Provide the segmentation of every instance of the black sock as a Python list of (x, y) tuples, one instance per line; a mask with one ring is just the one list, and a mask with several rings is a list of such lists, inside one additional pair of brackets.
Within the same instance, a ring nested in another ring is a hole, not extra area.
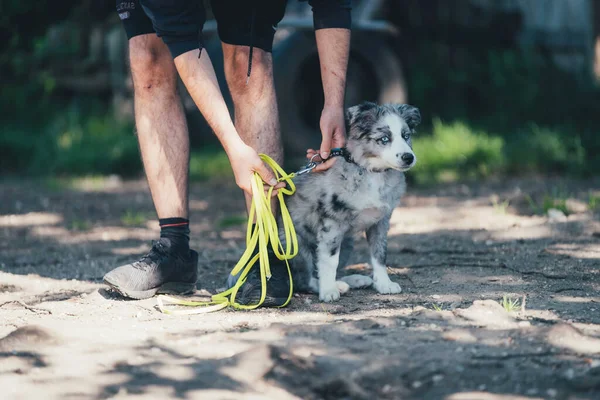
[(189, 220), (182, 218), (165, 218), (163, 219), (159, 219), (159, 222), (161, 229), (160, 237), (169, 239), (174, 250), (183, 251), (189, 251), (189, 236), (190, 232), (189, 227)]

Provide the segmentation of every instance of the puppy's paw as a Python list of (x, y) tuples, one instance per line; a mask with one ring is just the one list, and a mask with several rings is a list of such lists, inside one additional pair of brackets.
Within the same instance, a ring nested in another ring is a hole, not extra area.
[(373, 285), (377, 292), (381, 294), (396, 294), (401, 293), (401, 288), (399, 284), (394, 282), (393, 282), (388, 278), (387, 280), (375, 281), (374, 281)]
[(338, 288), (337, 283), (333, 287), (323, 290), (321, 290), (319, 295), (319, 299), (324, 302), (331, 302), (339, 300), (340, 296), (340, 291)]
[(357, 274), (346, 276), (340, 279), (348, 284), (350, 288), (355, 289), (368, 287), (373, 285), (373, 279), (368, 276)]
[(347, 283), (343, 281), (336, 281), (336, 285), (340, 294), (344, 294), (348, 292), (350, 290), (351, 286)]

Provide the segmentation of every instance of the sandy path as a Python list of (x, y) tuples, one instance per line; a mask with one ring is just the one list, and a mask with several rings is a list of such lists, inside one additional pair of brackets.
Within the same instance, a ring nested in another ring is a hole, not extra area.
[[(152, 218), (152, 208), (144, 183), (114, 181), (100, 188), (90, 185), (71, 190), (58, 190), (31, 182), (0, 184), (0, 386), (3, 399), (173, 398), (200, 399), (507, 399), (518, 398), (600, 399), (600, 227), (598, 216), (583, 210), (560, 223), (529, 214), (522, 194), (545, 190), (546, 182), (513, 182), (477, 187), (453, 186), (419, 191), (410, 189), (403, 206), (393, 214), (388, 264), (392, 278), (403, 286), (403, 294), (382, 296), (370, 290), (353, 291), (336, 304), (320, 304), (315, 296), (297, 296), (287, 310), (227, 311), (201, 316), (167, 316), (156, 311), (155, 300), (125, 301), (103, 288), (99, 279), (112, 267), (131, 260), (147, 250), (158, 229)], [(192, 245), (200, 251), (201, 294), (217, 288), (243, 250), (243, 226), (223, 227), (232, 215), (240, 215), (242, 203), (235, 188), (205, 184), (192, 188)], [(508, 313), (498, 304), (504, 295), (526, 302), (525, 310)], [(360, 245), (347, 272), (365, 271), (366, 246)], [(507, 211), (491, 205), (490, 195), (513, 199)], [(129, 221), (141, 213), (151, 222)], [(583, 193), (593, 184), (587, 183), (574, 189)]]

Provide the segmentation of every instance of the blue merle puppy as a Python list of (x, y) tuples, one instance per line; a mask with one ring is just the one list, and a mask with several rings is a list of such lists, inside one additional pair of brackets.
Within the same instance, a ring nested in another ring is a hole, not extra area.
[[(377, 292), (384, 294), (401, 293), (401, 286), (389, 278), (386, 266), (387, 236), (392, 211), (397, 207), (406, 187), (404, 173), (416, 164), (416, 157), (412, 149), (411, 137), (421, 120), (420, 111), (413, 106), (388, 104), (383, 105), (367, 102), (348, 109), (346, 113), (347, 135), (347, 144), (340, 159), (327, 171), (299, 176), (296, 181), (298, 191), (287, 202), (298, 236), (300, 253), (292, 262), (294, 285), (298, 291), (318, 293), (321, 301), (329, 302), (337, 300), (351, 288), (374, 287)], [(373, 271), (373, 278), (362, 275), (352, 275), (336, 280), (338, 267), (344, 267), (350, 256), (354, 236), (366, 231)]]

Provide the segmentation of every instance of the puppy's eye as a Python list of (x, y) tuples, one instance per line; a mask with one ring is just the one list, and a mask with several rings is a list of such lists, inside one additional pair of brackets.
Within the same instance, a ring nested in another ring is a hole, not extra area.
[(403, 139), (408, 141), (410, 138), (410, 134), (406, 132), (402, 134), (402, 137)]
[(384, 137), (383, 137), (377, 140), (378, 143), (385, 145), (389, 143), (390, 142), (390, 138), (386, 136)]

